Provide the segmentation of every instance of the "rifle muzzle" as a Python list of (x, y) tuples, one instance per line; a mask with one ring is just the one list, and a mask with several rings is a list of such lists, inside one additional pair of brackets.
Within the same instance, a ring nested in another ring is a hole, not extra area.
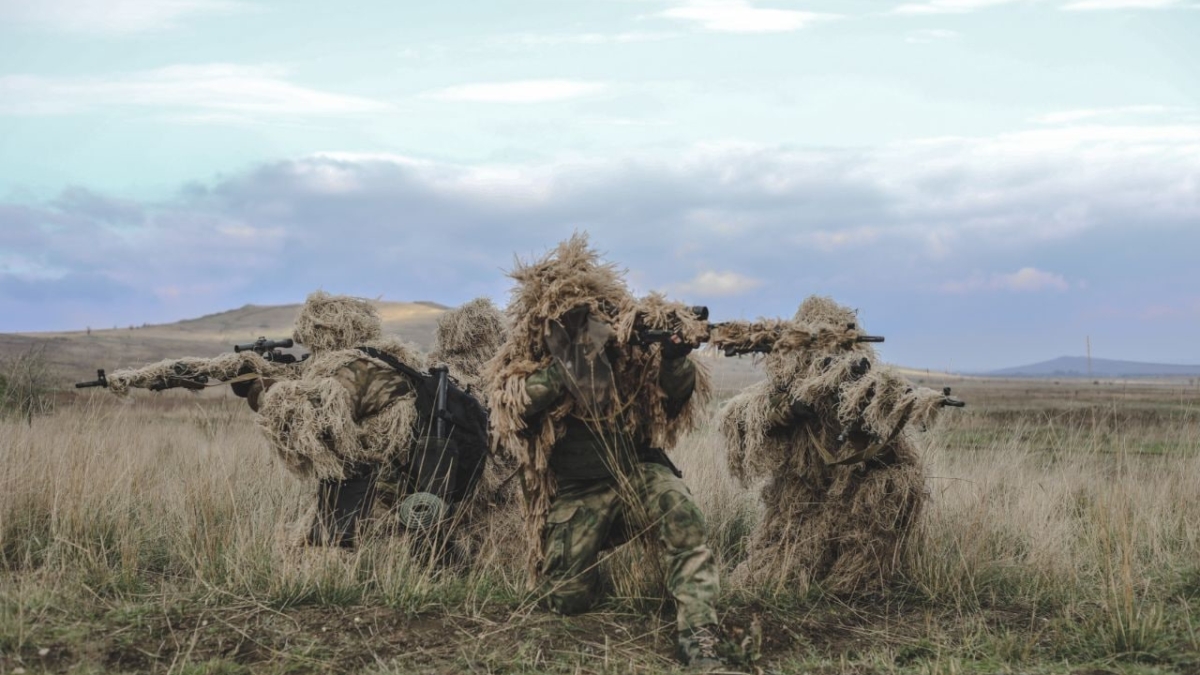
[(97, 369), (97, 379), (93, 381), (75, 383), (77, 384), (73, 385), (77, 388), (98, 387), (108, 388), (108, 383), (104, 369)]

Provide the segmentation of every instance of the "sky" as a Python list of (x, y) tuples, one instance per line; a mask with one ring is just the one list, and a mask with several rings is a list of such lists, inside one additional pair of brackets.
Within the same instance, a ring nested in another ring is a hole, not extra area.
[(297, 303), (315, 289), (397, 301), (428, 300), (454, 306), (482, 294), (506, 304), (514, 260), (539, 257), (577, 230), (624, 269), (634, 292), (662, 291), (689, 304), (708, 304), (715, 320), (789, 316), (807, 295), (824, 294), (858, 310), (863, 327), (886, 337), (884, 359), (920, 369), (981, 371), (1083, 353), (1089, 339), (1093, 357), (1200, 364), (1200, 0), (526, 0), (332, 3), (301, 0), (0, 0), (0, 332), (32, 332), (169, 322), (252, 304)]

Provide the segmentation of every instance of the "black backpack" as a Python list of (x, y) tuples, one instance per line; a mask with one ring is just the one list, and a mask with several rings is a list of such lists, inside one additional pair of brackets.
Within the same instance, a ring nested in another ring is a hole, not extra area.
[(447, 375), (445, 411), (441, 417), (446, 438), (438, 438), (436, 431), (438, 427), (437, 402), (439, 376), (416, 370), (390, 354), (371, 347), (359, 347), (360, 351), (387, 364), (410, 379), (415, 385), (418, 416), (418, 441), (410, 456), (410, 461), (405, 471), (408, 477), (408, 487), (411, 492), (432, 492), (452, 503), (459, 502), (471, 496), (482, 474), (489, 450), (488, 412), (480, 402), (461, 388)]

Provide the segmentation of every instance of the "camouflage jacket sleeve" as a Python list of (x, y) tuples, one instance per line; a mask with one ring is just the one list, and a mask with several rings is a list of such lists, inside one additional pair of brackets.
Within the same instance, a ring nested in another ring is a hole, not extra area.
[(354, 360), (337, 370), (333, 376), (350, 392), (355, 423), (373, 416), (397, 400), (414, 391), (413, 386), (405, 376), (389, 367), (383, 367), (365, 358)]
[(550, 407), (560, 399), (566, 390), (565, 377), (559, 364), (556, 362), (535, 372), (526, 379), (525, 388), (531, 402), (524, 412), (524, 417), (530, 417), (537, 414)]
[(682, 410), (694, 392), (696, 381), (696, 373), (695, 364), (687, 357), (663, 360), (659, 377), (659, 384), (666, 396), (664, 406), (670, 417), (674, 417)]

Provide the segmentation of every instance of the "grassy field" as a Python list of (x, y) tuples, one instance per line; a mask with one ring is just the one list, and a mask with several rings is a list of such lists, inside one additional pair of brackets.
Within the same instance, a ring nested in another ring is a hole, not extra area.
[[(218, 391), (197, 397), (174, 392), (121, 402), (102, 392), (62, 401), (52, 415), (0, 421), (0, 672), (302, 673), (363, 671), (374, 673), (672, 673), (672, 614), (648, 587), (617, 583), (612, 599), (590, 615), (568, 619), (545, 612), (524, 589), (519, 556), (491, 550), (465, 576), (442, 572), (409, 555), (404, 540), (377, 540), (353, 553), (293, 548), (290, 533), (312, 496), (271, 457), (245, 404)], [(962, 381), (950, 382), (971, 407), (951, 413), (919, 440), (929, 468), (931, 499), (902, 579), (882, 595), (838, 599), (811, 588), (726, 587), (720, 604), (727, 631), (748, 645), (746, 669), (785, 673), (1131, 673), (1200, 672), (1200, 391), (1187, 383)], [(710, 428), (687, 437), (675, 456), (704, 510), (725, 571), (737, 564), (744, 536), (756, 519), (754, 499), (726, 476), (719, 440)], [(627, 546), (606, 562), (621, 569), (637, 558)]]

